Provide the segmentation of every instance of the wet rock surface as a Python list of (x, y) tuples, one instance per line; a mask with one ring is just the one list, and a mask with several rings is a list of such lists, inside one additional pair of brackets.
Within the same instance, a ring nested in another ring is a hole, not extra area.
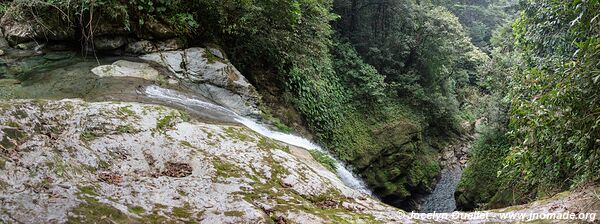
[[(506, 218), (506, 214), (525, 212), (597, 212), (599, 207), (597, 197), (600, 188), (591, 188), (577, 192), (561, 194), (551, 199), (489, 212), (484, 218), (463, 213), (455, 213), (445, 218), (431, 218), (403, 212), (346, 186), (338, 177), (313, 159), (304, 149), (269, 141), (256, 133), (238, 126), (211, 124), (192, 119), (183, 112), (160, 106), (135, 103), (92, 103), (76, 100), (48, 101), (0, 101), (0, 221), (8, 223), (174, 223), (188, 222), (211, 223), (337, 223), (342, 221), (356, 223), (500, 223), (520, 221)], [(565, 223), (564, 220), (544, 220), (548, 223)]]
[(119, 60), (109, 65), (103, 65), (96, 67), (91, 70), (92, 72), (100, 77), (132, 77), (144, 79), (152, 81), (157, 81), (160, 79), (164, 79), (164, 77), (160, 75), (159, 71), (153, 68), (149, 65), (145, 63), (126, 61), (128, 60)]
[(411, 222), (405, 213), (380, 203), (366, 195), (348, 188), (332, 173), (312, 159), (296, 156), (283, 145), (276, 143), (265, 146), (260, 136), (242, 127), (208, 124), (188, 119), (184, 113), (164, 107), (131, 103), (89, 103), (67, 100), (63, 101), (13, 101), (0, 103), (0, 137), (2, 141), (0, 176), (0, 193), (3, 206), (0, 210), (0, 220), (11, 222), (40, 223), (55, 222), (112, 222), (121, 223), (162, 221), (219, 223), (264, 222), (275, 220), (302, 223), (323, 223), (341, 219), (353, 222)]
[(436, 213), (451, 212), (456, 211), (456, 202), (454, 194), (459, 183), (463, 170), (467, 164), (468, 152), (474, 137), (466, 136), (457, 143), (449, 145), (442, 150), (439, 160), (442, 168), (439, 178), (432, 192), (421, 200), (419, 212), (427, 213), (438, 212)]
[[(254, 88), (242, 74), (230, 63), (226, 60), (220, 58), (219, 56), (224, 57), (222, 53), (218, 56), (203, 48), (191, 48), (186, 50), (174, 51), (167, 51), (140, 56), (140, 58), (149, 61), (155, 62), (167, 68), (178, 78), (188, 83), (188, 87), (195, 90), (199, 94), (214, 101), (219, 104), (233, 110), (241, 115), (259, 115), (258, 104), (260, 97)], [(219, 51), (214, 48), (213, 51)]]

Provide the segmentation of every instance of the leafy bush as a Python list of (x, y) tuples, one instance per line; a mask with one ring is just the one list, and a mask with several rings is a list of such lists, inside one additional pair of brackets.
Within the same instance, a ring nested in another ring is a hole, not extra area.
[[(565, 2), (543, 1), (526, 4), (522, 16), (514, 25), (518, 49), (522, 51), (527, 66), (517, 72), (513, 77), (513, 84), (510, 93), (512, 101), (510, 115), (509, 136), (512, 143), (511, 153), (506, 159), (501, 175), (505, 180), (506, 191), (518, 189), (532, 197), (541, 196), (565, 189), (581, 183), (598, 179), (600, 175), (600, 145), (597, 141), (600, 130), (600, 118), (597, 114), (600, 107), (600, 87), (598, 80), (600, 70), (597, 66), (600, 60), (600, 44), (598, 40), (600, 33), (600, 21), (592, 19), (600, 13), (600, 4), (596, 1), (571, 1)], [(561, 23), (549, 20), (548, 16), (561, 19)]]
[(494, 207), (498, 207), (498, 205), (487, 205), (498, 191), (500, 184), (496, 173), (502, 168), (504, 159), (508, 153), (510, 145), (503, 131), (496, 129), (488, 128), (475, 143), (470, 150), (470, 154), (469, 165), (465, 168), (455, 194), (458, 210), (472, 210), (483, 205), (487, 208)]
[[(480, 145), (475, 148), (476, 152), (470, 162), (474, 164), (467, 169), (462, 186), (464, 191), (457, 200), (468, 208), (474, 208), (476, 203), (483, 203), (490, 207), (523, 203), (600, 179), (600, 136), (600, 117), (597, 113), (600, 109), (600, 67), (600, 44), (598, 40), (600, 33), (600, 21), (595, 19), (600, 12), (600, 5), (598, 1), (558, 1), (545, 0), (523, 2), (521, 16), (512, 26), (514, 38), (498, 38), (500, 46), (494, 54), (494, 61), (500, 65), (496, 72), (491, 69), (491, 81), (499, 83), (496, 89), (501, 93), (508, 93), (508, 122), (498, 122), (499, 127), (507, 129), (506, 139), (507, 144), (497, 144), (506, 141), (494, 141), (487, 145)], [(474, 176), (483, 176), (497, 171), (497, 179), (488, 179), (478, 180)], [(508, 82), (502, 82), (497, 78), (499, 73), (509, 73), (510, 77)], [(502, 156), (501, 166), (497, 160), (489, 161), (486, 157), (492, 158)], [(515, 69), (506, 69), (507, 65)], [(487, 161), (488, 166), (482, 166)]]
[(314, 159), (321, 164), (326, 168), (332, 172), (336, 173), (336, 170), (337, 164), (335, 160), (326, 154), (320, 151), (314, 150), (310, 150), (309, 152)]
[(335, 71), (338, 75), (351, 95), (350, 97), (353, 103), (365, 110), (371, 110), (383, 101), (386, 96), (386, 83), (384, 82), (384, 78), (374, 67), (363, 62), (362, 59), (349, 43), (341, 43), (336, 41), (332, 47), (334, 60), (333, 65)]

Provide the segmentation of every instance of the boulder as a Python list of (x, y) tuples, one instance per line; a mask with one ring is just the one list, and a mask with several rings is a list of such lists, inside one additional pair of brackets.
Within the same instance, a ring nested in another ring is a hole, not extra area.
[(125, 52), (133, 54), (147, 54), (156, 52), (161, 51), (171, 51), (181, 49), (184, 47), (183, 43), (178, 39), (170, 39), (163, 41), (154, 42), (147, 40), (143, 40), (129, 43), (125, 49)]
[(174, 38), (172, 39), (170, 39), (162, 41), (157, 42), (156, 45), (159, 51), (171, 51), (180, 49), (184, 48), (184, 44), (180, 39)]
[(15, 46), (16, 49), (27, 50), (33, 50), (39, 46), (37, 42), (32, 41), (30, 42), (21, 43), (16, 45)]
[(153, 19), (150, 20), (145, 22), (144, 25), (144, 31), (148, 33), (151, 36), (148, 38), (157, 39), (168, 39), (176, 37), (178, 35), (170, 27), (163, 23)]
[(220, 48), (216, 47), (208, 46), (207, 48), (210, 53), (211, 53), (215, 56), (221, 59), (225, 60), (226, 58), (226, 57), (224, 53)]
[(102, 36), (94, 38), (94, 45), (96, 50), (112, 50), (117, 49), (127, 44), (127, 40), (125, 37), (121, 36)]
[(97, 21), (94, 26), (93, 30), (94, 36), (117, 35), (123, 36), (128, 35), (132, 32), (131, 31), (127, 29), (123, 23), (119, 21), (115, 21), (111, 18), (107, 16), (103, 16), (101, 15), (94, 21)]
[(9, 45), (7, 41), (4, 37), (4, 35), (1, 29), (0, 30), (0, 49), (4, 49), (8, 47), (9, 47)]
[[(4, 32), (4, 35), (10, 44), (15, 45), (20, 43), (29, 42), (33, 40), (72, 40), (75, 36), (75, 30), (73, 26), (67, 22), (61, 19), (61, 12), (54, 8), (49, 6), (34, 3), (30, 4), (16, 4), (17, 9), (8, 10), (0, 20), (0, 26)], [(36, 8), (34, 16), (32, 8)]]
[(142, 59), (155, 62), (166, 67), (191, 88), (197, 91), (199, 94), (235, 111), (241, 115), (256, 115), (260, 113), (257, 106), (260, 98), (258, 94), (254, 88), (240, 72), (230, 63), (224, 60), (220, 60), (205, 49), (201, 48), (190, 48), (185, 50), (160, 52), (141, 56)]
[(132, 42), (126, 45), (125, 52), (133, 54), (143, 54), (152, 53), (157, 51), (157, 47), (156, 46), (153, 42), (146, 40), (142, 40), (140, 41)]
[(119, 60), (110, 65), (103, 65), (96, 67), (91, 70), (95, 75), (102, 77), (131, 77), (140, 78), (152, 81), (158, 81), (160, 77), (159, 72), (146, 63), (140, 63), (123, 60)]

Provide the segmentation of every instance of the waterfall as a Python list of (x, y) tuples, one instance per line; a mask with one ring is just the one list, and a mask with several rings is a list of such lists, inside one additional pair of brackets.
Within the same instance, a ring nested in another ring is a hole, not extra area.
[(263, 136), (282, 142), (309, 150), (317, 150), (326, 154), (336, 160), (337, 167), (336, 168), (337, 174), (344, 184), (355, 190), (371, 195), (371, 193), (364, 182), (355, 175), (346, 167), (344, 163), (336, 159), (318, 145), (307, 139), (292, 134), (288, 134), (272, 130), (266, 126), (253, 119), (240, 116), (230, 109), (189, 96), (175, 90), (167, 89), (152, 85), (145, 88), (144, 94), (153, 99), (165, 102), (179, 105), (186, 108), (200, 112), (218, 114), (222, 117), (228, 117)]

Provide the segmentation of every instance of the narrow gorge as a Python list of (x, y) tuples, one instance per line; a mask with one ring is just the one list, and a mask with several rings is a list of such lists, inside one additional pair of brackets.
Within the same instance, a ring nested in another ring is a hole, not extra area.
[(0, 2), (0, 223), (528, 223), (595, 223), (600, 209), (600, 115), (600, 89), (597, 65), (600, 53), (598, 1), (571, 1), (563, 5), (550, 1), (477, 0), (467, 1), (373, 1), (351, 0), (301, 1), (204, 1), (152, 0), (115, 1), (12, 0)]

